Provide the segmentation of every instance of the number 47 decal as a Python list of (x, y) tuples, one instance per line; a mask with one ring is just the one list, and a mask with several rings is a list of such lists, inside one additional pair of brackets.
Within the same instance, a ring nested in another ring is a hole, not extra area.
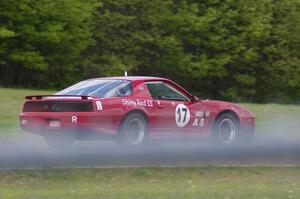
[(190, 112), (188, 108), (183, 104), (178, 104), (176, 108), (175, 117), (177, 126), (182, 127), (184, 127), (187, 123), (188, 125), (188, 123), (190, 119)]

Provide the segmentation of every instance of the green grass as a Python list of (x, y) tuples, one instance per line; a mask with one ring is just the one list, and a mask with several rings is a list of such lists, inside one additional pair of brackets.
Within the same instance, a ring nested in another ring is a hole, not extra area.
[(299, 139), (300, 119), (300, 105), (295, 105), (273, 104), (240, 104), (244, 107), (248, 109), (253, 112), (256, 118), (256, 138), (257, 140), (267, 136), (267, 137), (272, 138), (277, 138), (292, 139), (298, 137)]
[(233, 199), (260, 198), (280, 199), (285, 198), (300, 198), (300, 167), (294, 167), (276, 168), (268, 167), (225, 167), (221, 168), (213, 167), (202, 167), (198, 168), (142, 168), (100, 169), (47, 170), (31, 171), (0, 171), (0, 198), (11, 199), (21, 198), (32, 199), (38, 198), (49, 199), (71, 198), (72, 199), (132, 199), (178, 199), (219, 198), (217, 199), (229, 198)]
[(52, 91), (33, 90), (25, 89), (18, 89), (4, 88), (0, 88), (0, 120), (0, 137), (2, 133), (3, 134), (15, 134), (19, 127), (19, 121), (18, 116), (22, 109), (24, 101), (25, 101), (25, 96), (29, 95), (50, 94), (54, 92)]
[(259, 124), (267, 122), (280, 121), (298, 123), (300, 120), (300, 105), (280, 104), (240, 104), (241, 106), (246, 108), (253, 112), (256, 118), (256, 123)]

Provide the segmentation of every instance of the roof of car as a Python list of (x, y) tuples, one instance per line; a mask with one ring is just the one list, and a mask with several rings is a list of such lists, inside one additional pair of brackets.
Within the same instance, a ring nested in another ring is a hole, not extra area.
[(158, 80), (156, 81), (163, 80), (168, 80), (165, 78), (156, 77), (142, 76), (118, 76), (116, 77), (108, 77), (92, 78), (95, 79), (109, 79), (124, 80), (128, 80), (133, 81), (138, 80), (153, 81), (154, 79), (154, 81)]

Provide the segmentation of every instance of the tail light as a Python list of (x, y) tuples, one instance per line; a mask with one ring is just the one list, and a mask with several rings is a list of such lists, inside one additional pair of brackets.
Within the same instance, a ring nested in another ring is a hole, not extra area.
[(23, 108), (23, 112), (89, 112), (93, 111), (93, 106), (92, 102), (46, 102), (37, 102), (30, 101), (26, 102)]

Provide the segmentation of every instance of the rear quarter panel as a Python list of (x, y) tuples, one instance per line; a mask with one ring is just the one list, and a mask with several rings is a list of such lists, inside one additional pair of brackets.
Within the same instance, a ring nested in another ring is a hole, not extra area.
[(103, 109), (97, 111), (98, 118), (100, 126), (102, 131), (111, 133), (116, 134), (122, 121), (126, 116), (126, 115), (132, 111), (139, 111), (143, 113), (147, 116), (149, 115), (149, 108), (154, 107), (153, 102), (151, 97), (143, 81), (139, 80), (133, 82), (133, 93), (131, 96), (121, 97), (117, 97), (105, 99), (105, 98), (100, 99)]

